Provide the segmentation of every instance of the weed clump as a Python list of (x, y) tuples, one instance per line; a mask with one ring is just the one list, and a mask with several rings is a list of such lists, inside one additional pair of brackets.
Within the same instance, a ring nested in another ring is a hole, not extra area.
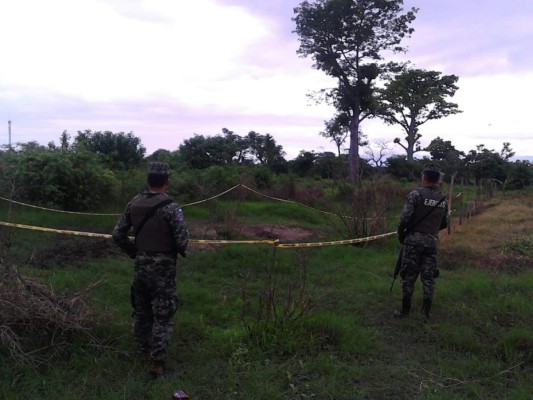
[(32, 279), (23, 277), (14, 266), (0, 264), (0, 344), (9, 354), (16, 363), (33, 367), (37, 367), (49, 362), (56, 357), (69, 351), (77, 338), (83, 336), (93, 341), (90, 327), (94, 325), (91, 311), (85, 301), (90, 292), (98, 283), (93, 284), (86, 289), (68, 296), (64, 295), (60, 296), (54, 293), (52, 288), (41, 284)]

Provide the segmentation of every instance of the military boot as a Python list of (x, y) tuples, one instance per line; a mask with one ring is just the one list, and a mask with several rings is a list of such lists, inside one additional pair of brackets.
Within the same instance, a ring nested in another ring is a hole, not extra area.
[(424, 299), (423, 302), (423, 312), (426, 318), (429, 319), (430, 317), (430, 311), (432, 303), (432, 300), (426, 299)]
[(141, 348), (139, 351), (140, 356), (143, 361), (147, 362), (151, 361), (151, 349), (149, 348)]
[(409, 297), (403, 297), (402, 300), (402, 309), (399, 311), (395, 311), (393, 315), (397, 318), (405, 318), (409, 316), (411, 308), (411, 298)]
[(175, 375), (175, 371), (166, 368), (165, 363), (164, 361), (153, 361), (149, 372), (150, 376), (155, 379), (160, 378), (170, 377), (174, 375)]

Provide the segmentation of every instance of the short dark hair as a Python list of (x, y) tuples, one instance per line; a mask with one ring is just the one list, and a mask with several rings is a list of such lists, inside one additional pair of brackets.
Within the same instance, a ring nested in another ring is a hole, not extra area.
[(148, 174), (147, 181), (150, 187), (154, 187), (159, 188), (163, 186), (167, 181), (169, 177), (169, 175), (161, 174)]
[(433, 183), (438, 183), (440, 179), (441, 173), (437, 171), (425, 170), (423, 173), (428, 181), (428, 182)]

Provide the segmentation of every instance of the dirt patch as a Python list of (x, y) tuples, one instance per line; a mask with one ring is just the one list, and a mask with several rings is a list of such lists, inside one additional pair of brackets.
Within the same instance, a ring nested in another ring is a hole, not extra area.
[(319, 237), (316, 232), (296, 227), (277, 225), (259, 225), (234, 227), (232, 232), (228, 235), (226, 230), (222, 227), (200, 226), (189, 227), (189, 233), (192, 238), (211, 240), (227, 239), (234, 240), (253, 240), (278, 239), (283, 242), (293, 242), (313, 240)]
[(312, 239), (317, 237), (315, 232), (296, 227), (268, 225), (263, 225), (261, 226), (255, 226), (245, 227), (243, 230), (243, 235), (253, 237), (272, 239), (278, 239), (284, 242), (292, 242)]

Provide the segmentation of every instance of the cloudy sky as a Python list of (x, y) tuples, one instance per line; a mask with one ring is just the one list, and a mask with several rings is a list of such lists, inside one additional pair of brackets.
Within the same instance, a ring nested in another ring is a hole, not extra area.
[[(131, 132), (142, 140), (148, 154), (160, 148), (174, 150), (186, 139), (196, 134), (215, 135), (227, 128), (242, 136), (253, 130), (262, 134), (270, 133), (286, 152), (289, 160), (301, 150), (336, 151), (335, 145), (318, 134), (334, 112), (329, 106), (311, 103), (306, 94), (334, 84), (324, 73), (311, 69), (311, 60), (297, 57), (298, 40), (294, 32), (293, 9), (301, 0), (46, 0), (1, 0), (0, 7), (0, 145), (9, 143), (8, 124), (11, 120), (11, 143), (34, 141), (44, 144), (57, 140), (65, 129), (73, 138), (79, 130)], [(415, 32), (405, 43), (410, 48), (406, 56), (416, 67), (459, 76), (459, 90), (454, 98), (463, 113), (421, 126), (422, 146), (438, 136), (450, 141), (460, 150), (468, 151), (480, 144), (499, 152), (504, 142), (510, 142), (518, 156), (533, 156), (533, 126), (530, 121), (533, 87), (533, 0), (405, 0), (405, 8), (420, 7), (413, 25)], [(402, 154), (402, 149), (392, 143), (393, 137), (402, 136), (398, 127), (389, 127), (378, 121), (365, 121), (362, 129), (371, 142), (390, 142), (391, 152)]]

